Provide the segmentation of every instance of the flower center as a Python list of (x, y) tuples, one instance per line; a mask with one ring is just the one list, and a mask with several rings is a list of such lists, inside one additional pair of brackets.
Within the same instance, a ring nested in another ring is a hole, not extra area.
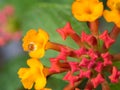
[(84, 11), (88, 14), (91, 14), (93, 12), (88, 8)]
[(29, 51), (33, 51), (37, 49), (37, 46), (33, 43), (35, 42), (30, 42), (29, 46), (28, 44), (28, 49)]

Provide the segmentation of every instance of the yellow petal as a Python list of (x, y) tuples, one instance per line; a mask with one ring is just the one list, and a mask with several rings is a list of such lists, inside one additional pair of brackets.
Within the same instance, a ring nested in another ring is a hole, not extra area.
[(30, 30), (29, 30), (24, 37), (22, 41), (23, 41), (23, 44), (22, 45), (24, 50), (27, 51), (28, 51), (28, 44), (33, 41), (33, 37), (35, 37), (37, 33), (36, 30), (32, 30), (34, 29)]
[(35, 82), (35, 89), (43, 89), (45, 87), (46, 83), (46, 78), (44, 77), (39, 77), (41, 78), (37, 78), (37, 80)]
[(29, 89), (31, 89), (34, 83), (34, 80), (31, 76), (25, 79), (22, 79), (21, 81), (24, 87), (24, 88)]
[(116, 9), (118, 9), (120, 5), (120, 0), (107, 0), (107, 5), (111, 10)]
[[(41, 29), (38, 30), (38, 39), (40, 40), (42, 38), (43, 40), (45, 40), (45, 43), (49, 40), (49, 36), (48, 33), (45, 32), (44, 30)], [(40, 37), (42, 37), (40, 38)]]
[(104, 11), (103, 15), (107, 22), (111, 22), (115, 23), (119, 28), (120, 26), (120, 15), (118, 11), (117, 10), (107, 11), (109, 10), (104, 10)]
[(25, 73), (30, 69), (26, 68), (20, 68), (18, 72), (19, 78), (20, 78), (24, 77)]
[(42, 71), (43, 70), (43, 66), (41, 62), (39, 61), (41, 60), (30, 58), (32, 59), (28, 59), (27, 62), (28, 66), (32, 68), (38, 68)]
[(42, 58), (44, 56), (45, 52), (44, 48), (40, 48), (42, 49), (38, 49), (34, 51), (29, 52), (30, 57), (35, 58), (40, 58), (41, 57)]

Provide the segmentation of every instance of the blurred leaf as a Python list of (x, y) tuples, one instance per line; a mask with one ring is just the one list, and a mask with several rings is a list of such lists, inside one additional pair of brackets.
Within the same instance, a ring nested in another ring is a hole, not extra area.
[(38, 30), (38, 28), (41, 28), (45, 30), (49, 33), (50, 37), (50, 40), (53, 41), (63, 43), (71, 46), (75, 45), (73, 46), (77, 46), (74, 44), (73, 43), (71, 39), (67, 39), (67, 41), (63, 41), (61, 37), (56, 31), (56, 29), (64, 27), (67, 22), (71, 22), (72, 27), (78, 32), (79, 35), (82, 30), (83, 30), (87, 32), (89, 32), (89, 30), (86, 24), (87, 23), (79, 22), (72, 16), (70, 8), (71, 8), (71, 5), (67, 4), (65, 5), (61, 4), (45, 3), (41, 3), (39, 4), (33, 8), (31, 9), (33, 10), (28, 11), (28, 12), (24, 17), (23, 25), (24, 34), (30, 29), (34, 29)]
[(52, 88), (52, 90), (63, 90), (63, 89), (68, 83), (64, 81), (61, 79), (56, 78), (53, 76), (52, 76), (48, 78), (47, 85), (46, 87), (48, 88)]
[(111, 89), (112, 90), (119, 90), (120, 88), (120, 83), (116, 83), (114, 84), (109, 84)]
[(26, 56), (22, 55), (19, 57), (17, 57), (13, 59), (8, 61), (8, 63), (6, 63), (6, 65), (4, 67), (0, 68), (0, 90), (19, 90), (20, 87), (21, 89), (21, 83), (19, 78), (18, 77), (17, 73), (20, 67), (25, 67), (26, 65), (26, 61), (28, 57), (27, 58), (27, 54)]

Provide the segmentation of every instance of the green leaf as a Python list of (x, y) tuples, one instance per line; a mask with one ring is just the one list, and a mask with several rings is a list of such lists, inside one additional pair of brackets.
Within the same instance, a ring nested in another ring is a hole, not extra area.
[(119, 90), (120, 88), (120, 83), (116, 83), (114, 84), (109, 84), (111, 89), (112, 90)]
[(25, 67), (26, 65), (26, 61), (28, 58), (28, 57), (25, 53), (25, 57), (23, 54), (19, 57), (17, 57), (9, 60), (8, 63), (6, 63), (4, 67), (0, 67), (0, 89), (3, 90), (23, 90), (19, 88), (23, 88), (20, 86), (22, 86), (19, 78), (18, 77), (17, 73), (20, 67)]
[(80, 34), (82, 30), (83, 30), (89, 33), (89, 30), (86, 24), (87, 23), (81, 22), (79, 22), (72, 16), (71, 11), (71, 5), (68, 4), (68, 5), (49, 3), (41, 3), (39, 4), (33, 8), (31, 9), (33, 10), (28, 11), (26, 15), (24, 16), (24, 20), (23, 25), (24, 25), (22, 29), (24, 30), (24, 34), (30, 29), (34, 29), (38, 30), (38, 28), (41, 28), (45, 30), (49, 33), (50, 37), (50, 39), (51, 41), (63, 43), (71, 46), (76, 46), (76, 44), (74, 44), (72, 40), (68, 38), (66, 41), (63, 41), (61, 37), (56, 31), (56, 29), (64, 27), (67, 22), (70, 22), (74, 30), (79, 34)]

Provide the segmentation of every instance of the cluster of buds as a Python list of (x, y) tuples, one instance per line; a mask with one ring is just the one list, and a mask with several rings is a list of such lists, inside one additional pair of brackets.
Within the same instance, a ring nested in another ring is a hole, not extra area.
[[(23, 39), (23, 48), (25, 51), (29, 51), (29, 56), (30, 54), (31, 59), (27, 61), (27, 65), (28, 64), (30, 68), (21, 68), (18, 72), (19, 76), (21, 79), (22, 83), (26, 89), (31, 89), (34, 83), (35, 83), (35, 89), (44, 90), (51, 90), (47, 88), (44, 88), (47, 82), (46, 78), (51, 75), (66, 72), (66, 74), (63, 78), (63, 80), (67, 81), (70, 83), (62, 90), (92, 90), (96, 88), (100, 85), (102, 86), (102, 90), (110, 90), (109, 83), (108, 85), (108, 80), (112, 83), (117, 83), (119, 82), (120, 74), (120, 70), (114, 64), (114, 62), (119, 62), (120, 60), (120, 54), (114, 54), (109, 51), (111, 45), (115, 43), (118, 36), (120, 32), (120, 22), (119, 18), (115, 19), (115, 15), (116, 16), (120, 17), (119, 8), (120, 1), (118, 0), (107, 0), (107, 5), (110, 9), (112, 11), (104, 10), (104, 6), (103, 3), (98, 0), (75, 0), (72, 5), (72, 11), (73, 15), (77, 20), (87, 22), (89, 28), (91, 32), (92, 33), (88, 34), (82, 30), (81, 35), (77, 34), (69, 22), (62, 28), (57, 29), (57, 31), (62, 37), (65, 41), (68, 36), (75, 41), (74, 42), (80, 47), (77, 49), (73, 48), (75, 47), (71, 47), (58, 43), (52, 42), (49, 40), (49, 36), (48, 33), (41, 29), (39, 29), (37, 33), (37, 31), (33, 30), (28, 31), (26, 36)], [(45, 53), (45, 51), (50, 49), (60, 52), (57, 56), (50, 58), (51, 67), (44, 67), (38, 59), (43, 57)], [(114, 22), (115, 24), (111, 32), (108, 32), (108, 30), (105, 30), (101, 33), (98, 29), (99, 27), (99, 23), (98, 19), (102, 16), (104, 17), (106, 21), (110, 22)], [(79, 87), (80, 84), (84, 82), (85, 78), (87, 81), (85, 87)], [(70, 57), (74, 58), (74, 60), (69, 60), (69, 56)]]
[(1, 10), (0, 11), (0, 46), (3, 46), (7, 43), (12, 40), (19, 40), (21, 37), (21, 31), (20, 33), (19, 28), (17, 24), (19, 23), (17, 23), (15, 17), (16, 19), (15, 15), (15, 11), (13, 7), (14, 6), (7, 5)]

